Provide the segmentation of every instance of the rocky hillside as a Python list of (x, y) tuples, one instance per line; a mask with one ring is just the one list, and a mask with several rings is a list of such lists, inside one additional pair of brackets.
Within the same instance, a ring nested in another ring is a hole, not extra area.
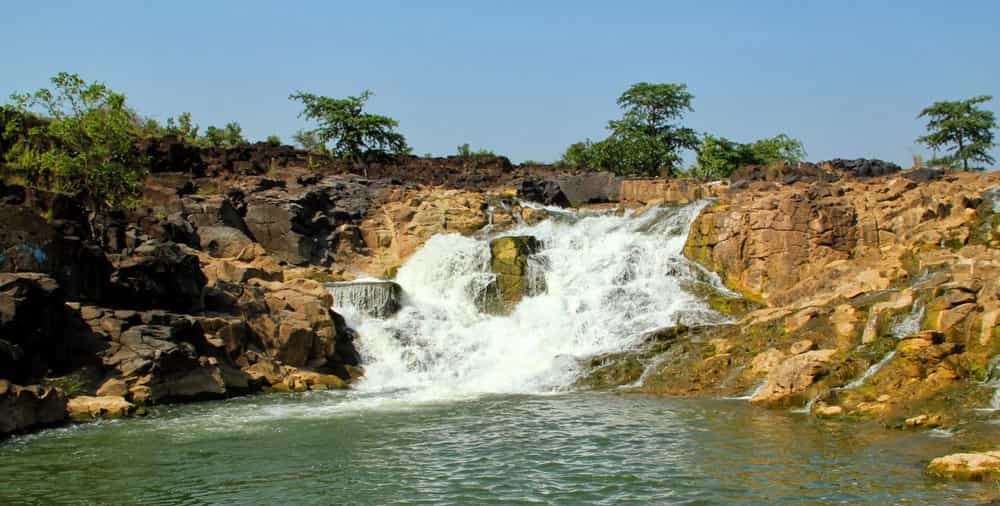
[(922, 171), (867, 177), (834, 172), (803, 173), (791, 169), (789, 174), (737, 179), (695, 220), (684, 253), (718, 275), (725, 284), (755, 304), (750, 305), (719, 294), (707, 294), (718, 309), (731, 314), (735, 323), (720, 327), (685, 329), (650, 335), (648, 348), (638, 353), (599, 358), (588, 384), (633, 383), (647, 366), (651, 367), (639, 392), (674, 395), (750, 396), (750, 402), (775, 407), (805, 407), (815, 416), (857, 416), (874, 418), (894, 427), (944, 427), (993, 415), (987, 408), (995, 391), (987, 385), (997, 372), (996, 359), (1000, 346), (1000, 174), (944, 174)]

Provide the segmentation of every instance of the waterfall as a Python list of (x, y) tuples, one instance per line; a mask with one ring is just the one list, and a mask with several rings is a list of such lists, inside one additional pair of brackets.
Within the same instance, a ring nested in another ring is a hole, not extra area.
[(539, 282), (544, 278), (544, 291), (524, 298), (508, 315), (496, 316), (481, 313), (476, 302), (495, 277), (489, 270), (489, 237), (468, 237), (455, 234), (434, 236), (400, 268), (396, 280), (404, 290), (406, 302), (394, 317), (382, 319), (347, 314), (348, 323), (359, 332), (358, 344), (366, 371), (357, 388), (364, 391), (402, 391), (415, 398), (431, 400), (491, 393), (545, 393), (569, 388), (579, 373), (577, 359), (640, 345), (643, 332), (678, 324), (719, 323), (724, 319), (683, 287), (704, 278), (703, 272), (681, 255), (689, 226), (706, 203), (701, 202), (679, 207), (660, 208), (636, 217), (606, 213), (564, 212), (557, 218), (532, 225), (521, 224), (504, 235), (531, 235), (544, 245), (529, 260), (530, 269), (540, 271)]
[[(916, 333), (920, 331), (920, 324), (923, 318), (925, 310), (924, 306), (915, 300), (909, 313), (894, 322), (889, 331), (889, 335), (898, 340)], [(861, 386), (871, 377), (894, 358), (896, 350), (890, 351), (878, 361), (867, 368), (862, 375), (856, 378), (843, 386), (835, 388), (835, 390), (849, 390), (857, 388)]]
[(364, 279), (355, 281), (327, 283), (326, 286), (333, 298), (334, 307), (340, 312), (346, 316), (350, 314), (356, 317), (358, 314), (377, 318), (385, 318), (395, 313), (400, 307), (401, 290), (399, 285), (389, 281), (373, 279)]
[(868, 368), (866, 370), (862, 375), (838, 389), (847, 390), (857, 388), (863, 385), (866, 380), (875, 374), (886, 364), (894, 358), (896, 352), (893, 350), (886, 354), (883, 358)]

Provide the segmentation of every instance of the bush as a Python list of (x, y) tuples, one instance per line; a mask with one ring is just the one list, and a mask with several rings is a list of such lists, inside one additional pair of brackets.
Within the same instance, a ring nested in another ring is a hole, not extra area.
[(60, 192), (81, 193), (85, 204), (92, 210), (130, 208), (138, 202), (139, 184), (145, 173), (145, 161), (139, 158), (134, 149), (137, 131), (133, 113), (125, 106), (125, 96), (114, 92), (102, 83), (87, 83), (76, 74), (60, 73), (51, 79), (55, 90), (41, 89), (32, 94), (12, 94), (14, 106), (23, 117), (38, 112), (45, 120), (30, 128), (17, 139), (6, 154), (7, 162), (31, 184)]
[(476, 151), (471, 150), (470, 145), (471, 144), (465, 143), (457, 147), (457, 155), (462, 158), (483, 157), (493, 157), (498, 156), (493, 152), (486, 149), (480, 149)]
[(283, 143), (282, 142), (279, 136), (275, 135), (271, 135), (267, 137), (265, 142), (270, 145), (275, 146), (279, 146)]
[(697, 164), (691, 171), (691, 175), (713, 178), (727, 178), (737, 168), (748, 165), (768, 165), (775, 162), (794, 162), (801, 161), (805, 156), (805, 152), (800, 141), (791, 138), (783, 134), (749, 143), (743, 144), (721, 137), (716, 137), (706, 133), (698, 149), (697, 158)]

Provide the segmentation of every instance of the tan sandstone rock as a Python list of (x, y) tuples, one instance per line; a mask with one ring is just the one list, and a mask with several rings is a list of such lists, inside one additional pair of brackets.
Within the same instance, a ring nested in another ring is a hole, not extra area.
[(837, 351), (833, 349), (825, 349), (806, 352), (786, 359), (768, 374), (765, 385), (749, 399), (751, 403), (770, 405), (786, 405), (794, 402), (812, 386), (818, 378), (828, 373), (827, 365)]
[(79, 396), (69, 399), (66, 408), (68, 416), (75, 421), (84, 421), (96, 419), (119, 418), (127, 416), (135, 412), (136, 406), (120, 396)]
[(980, 481), (991, 480), (1000, 477), (1000, 450), (978, 453), (957, 453), (933, 459), (927, 467), (926, 472), (930, 475), (947, 478)]

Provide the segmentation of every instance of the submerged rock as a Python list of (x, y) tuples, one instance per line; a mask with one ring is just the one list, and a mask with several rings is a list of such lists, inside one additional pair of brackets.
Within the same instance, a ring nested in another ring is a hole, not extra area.
[(393, 315), (400, 309), (402, 296), (402, 287), (395, 282), (384, 280), (363, 280), (357, 281), (328, 283), (326, 286), (333, 298), (333, 306), (340, 308), (353, 308), (369, 316), (377, 318), (385, 318)]

